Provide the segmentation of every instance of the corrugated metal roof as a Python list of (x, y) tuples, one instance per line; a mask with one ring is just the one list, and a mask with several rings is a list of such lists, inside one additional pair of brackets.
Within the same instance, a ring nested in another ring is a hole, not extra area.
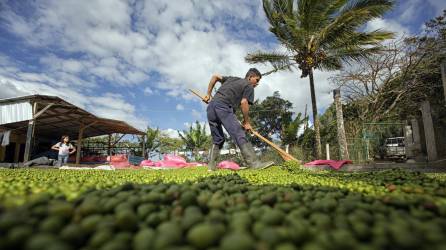
[(20, 101), (22, 102), (16, 102), (8, 104), (4, 104), (0, 105), (0, 125), (5, 124), (19, 122), (28, 120), (32, 119), (33, 116), (32, 111), (32, 106), (30, 102), (24, 101)]
[(35, 95), (4, 99), (0, 99), (0, 108), (1, 112), (0, 119), (0, 131), (9, 130), (15, 130), (19, 133), (26, 133), (27, 125), (26, 121), (32, 119), (32, 103), (38, 103), (36, 111), (37, 113), (43, 109), (47, 104), (53, 104), (42, 115), (37, 118), (35, 125), (35, 134), (50, 137), (59, 137), (63, 134), (69, 135), (70, 137), (77, 138), (81, 122), (84, 125), (93, 124), (84, 131), (84, 138), (89, 137), (114, 133), (133, 134), (143, 135), (144, 132), (133, 127), (123, 121), (109, 119), (98, 117), (60, 98), (55, 96)]

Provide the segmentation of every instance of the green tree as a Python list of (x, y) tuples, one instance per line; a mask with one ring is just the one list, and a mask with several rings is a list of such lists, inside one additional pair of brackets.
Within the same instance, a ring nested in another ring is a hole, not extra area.
[(194, 127), (193, 123), (190, 127), (188, 131), (184, 131), (183, 129), (183, 132), (178, 131), (178, 133), (181, 139), (185, 145), (187, 149), (193, 151), (196, 157), (197, 156), (199, 150), (203, 150), (207, 147), (209, 146), (210, 140), (210, 136), (205, 134), (206, 133), (205, 129), (206, 125), (202, 126), (201, 125), (197, 120)]
[(316, 156), (321, 157), (321, 147), (319, 126), (313, 73), (314, 69), (323, 70), (340, 70), (343, 64), (361, 60), (382, 51), (380, 42), (393, 36), (393, 33), (377, 30), (370, 32), (361, 31), (360, 28), (369, 21), (382, 15), (392, 7), (392, 0), (301, 0), (297, 1), (291, 0), (263, 0), (263, 7), (270, 26), (270, 30), (285, 47), (287, 52), (258, 52), (247, 55), (245, 59), (250, 63), (270, 63), (274, 68), (272, 72), (283, 70), (291, 70), (297, 66), (302, 72), (301, 77), (309, 77), (315, 135)]
[[(151, 154), (154, 153), (158, 151), (160, 146), (160, 133), (161, 135), (159, 128), (154, 129), (149, 127), (148, 126), (145, 132), (146, 133), (145, 138), (145, 147), (147, 154), (149, 158), (153, 155)], [(142, 147), (142, 142), (143, 144), (142, 138), (139, 138), (138, 136), (139, 143)]]
[[(250, 116), (251, 122), (258, 133), (272, 141), (272, 136), (276, 135), (276, 136), (281, 138), (285, 127), (292, 122), (292, 118), (293, 112), (290, 110), (294, 107), (291, 102), (282, 98), (281, 97), (278, 91), (275, 91), (272, 96), (268, 96), (262, 101), (256, 100), (250, 108)], [(252, 137), (250, 141), (257, 146), (261, 146), (265, 144), (256, 137)], [(238, 110), (237, 115), (239, 119), (243, 119), (242, 113)]]
[(295, 146), (298, 142), (298, 133), (301, 126), (305, 123), (307, 119), (306, 118), (302, 118), (302, 114), (298, 113), (296, 117), (291, 121), (287, 124), (282, 125), (282, 129), (281, 136), (282, 144), (286, 145)]
[(159, 150), (160, 154), (164, 154), (173, 152), (178, 151), (183, 149), (184, 144), (182, 139), (178, 138), (173, 138), (168, 136), (167, 134), (161, 133), (160, 138), (160, 145)]
[[(331, 154), (334, 158), (338, 157), (337, 148), (337, 128), (336, 117), (335, 104), (331, 104), (320, 117), (320, 132), (323, 139), (322, 144), (328, 143), (332, 148), (331, 152), (336, 154), (335, 155)], [(304, 132), (299, 138), (299, 143), (305, 153), (305, 160), (323, 159), (323, 156), (318, 157), (316, 154), (314, 144), (315, 146), (315, 136), (314, 138), (315, 130), (312, 128), (307, 128)], [(304, 120), (302, 123), (306, 122)]]
[[(293, 106), (291, 102), (282, 98), (281, 97), (278, 91), (275, 91), (272, 96), (265, 97), (267, 98), (261, 102), (256, 101), (250, 110), (252, 122), (258, 132), (263, 136), (271, 140), (272, 135), (276, 135), (282, 137), (283, 126), (286, 126), (291, 123), (292, 119), (293, 112), (291, 110)], [(258, 138), (253, 138), (253, 143), (259, 146), (263, 143)]]

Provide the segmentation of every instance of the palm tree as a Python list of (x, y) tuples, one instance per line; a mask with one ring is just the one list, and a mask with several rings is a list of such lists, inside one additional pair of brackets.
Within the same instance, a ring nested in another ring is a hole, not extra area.
[(201, 125), (197, 120), (194, 127), (192, 124), (189, 129), (189, 131), (178, 132), (178, 133), (180, 137), (183, 141), (186, 146), (186, 149), (191, 150), (195, 155), (197, 158), (197, 154), (200, 149), (204, 149), (205, 147), (209, 146), (210, 140), (210, 136), (206, 135), (205, 126), (206, 125), (202, 126)]
[(298, 141), (298, 132), (300, 127), (305, 123), (307, 119), (306, 117), (302, 118), (302, 114), (298, 113), (294, 120), (289, 121), (289, 123), (285, 124), (283, 124), (282, 128), (281, 139), (283, 144), (286, 145), (294, 146)]
[(320, 135), (313, 75), (314, 69), (323, 70), (340, 70), (343, 64), (361, 60), (382, 51), (381, 41), (394, 37), (392, 33), (379, 30), (368, 32), (359, 29), (365, 24), (373, 19), (381, 16), (392, 7), (393, 0), (268, 0), (263, 0), (263, 7), (270, 26), (270, 30), (286, 48), (286, 52), (257, 52), (247, 55), (245, 60), (250, 63), (270, 63), (274, 69), (266, 74), (282, 70), (291, 70), (297, 67), (302, 71), (301, 78), (309, 76), (316, 146), (316, 157), (320, 159), (321, 153)]
[[(148, 126), (146, 130), (145, 141), (145, 147), (147, 154), (150, 159), (151, 155), (151, 152), (157, 151), (159, 149), (160, 145), (160, 132), (159, 128), (154, 129), (149, 127)], [(143, 141), (144, 140), (140, 139), (139, 140), (140, 145), (142, 145)]]

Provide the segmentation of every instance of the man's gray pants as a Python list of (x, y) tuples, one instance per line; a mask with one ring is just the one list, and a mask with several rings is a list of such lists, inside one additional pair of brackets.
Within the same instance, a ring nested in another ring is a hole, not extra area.
[(224, 127), (231, 137), (239, 147), (247, 142), (246, 135), (239, 121), (238, 121), (233, 108), (227, 104), (216, 101), (211, 101), (207, 108), (207, 116), (210, 127), (211, 135), (213, 140), (213, 144), (217, 145), (222, 149), (225, 139), (222, 127)]

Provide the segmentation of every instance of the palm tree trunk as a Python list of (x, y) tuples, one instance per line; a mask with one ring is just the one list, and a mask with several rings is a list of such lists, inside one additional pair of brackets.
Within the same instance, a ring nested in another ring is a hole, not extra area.
[(321, 153), (322, 155), (321, 148), (320, 127), (319, 119), (318, 114), (316, 100), (315, 90), (314, 85), (313, 70), (311, 67), (309, 74), (310, 83), (310, 87), (312, 106), (313, 115), (315, 134), (315, 149), (316, 157), (317, 159), (321, 159)]

